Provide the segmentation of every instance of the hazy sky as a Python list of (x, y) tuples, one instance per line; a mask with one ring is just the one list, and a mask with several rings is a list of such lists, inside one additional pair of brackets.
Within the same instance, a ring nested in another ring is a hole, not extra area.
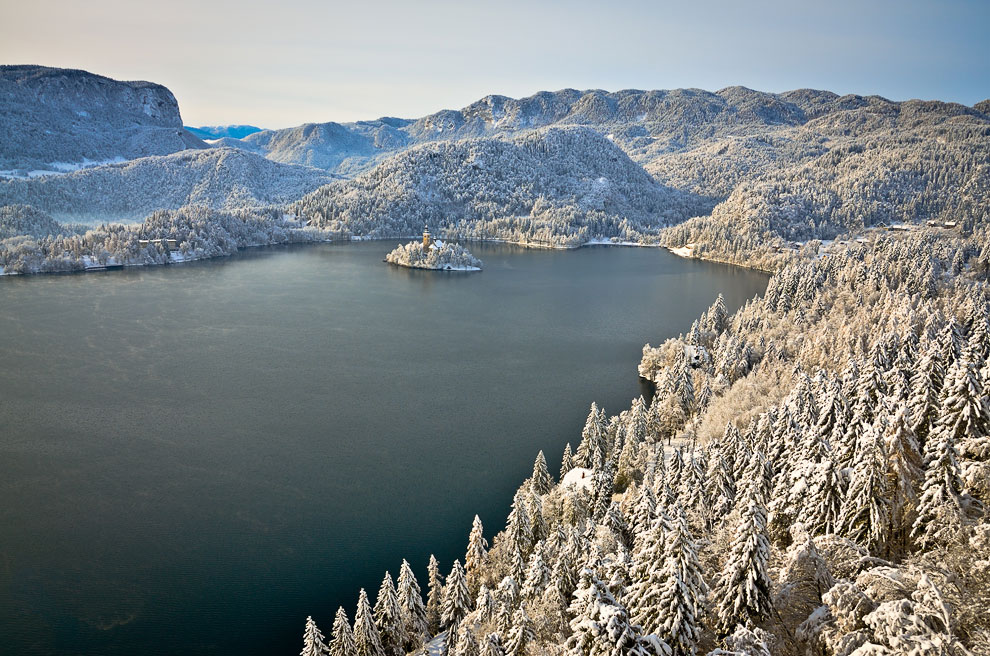
[(248, 123), (271, 128), (310, 122), (367, 119), (385, 116), (417, 117), (444, 108), (459, 108), (490, 93), (519, 97), (541, 90), (699, 87), (712, 90), (737, 84), (771, 92), (809, 86), (844, 93), (879, 94), (892, 99), (934, 98), (972, 104), (990, 95), (990, 0), (822, 0), (818, 2), (742, 0), (622, 1), (393, 1), (340, 2), (312, 0), (197, 0), (0, 0), (0, 63), (30, 63), (83, 69), (118, 79), (140, 79), (163, 83), (175, 93), (186, 125)]

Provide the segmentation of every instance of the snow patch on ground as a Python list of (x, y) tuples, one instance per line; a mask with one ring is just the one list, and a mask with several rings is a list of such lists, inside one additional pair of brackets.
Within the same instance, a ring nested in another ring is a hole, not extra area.
[(593, 470), (584, 468), (575, 468), (566, 473), (561, 482), (562, 487), (566, 488), (573, 485), (577, 489), (591, 489), (593, 478)]
[(681, 257), (688, 258), (694, 257), (693, 252), (694, 244), (688, 244), (681, 247), (672, 248), (674, 247), (669, 247), (668, 250), (672, 253)]

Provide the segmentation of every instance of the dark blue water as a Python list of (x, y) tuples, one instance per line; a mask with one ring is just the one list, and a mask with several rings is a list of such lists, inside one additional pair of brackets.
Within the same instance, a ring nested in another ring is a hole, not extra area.
[(386, 568), (395, 575), (403, 556), (413, 564), (424, 588), (427, 557), (436, 552), (444, 571), (463, 552), (473, 516), (479, 512), (490, 536), (503, 525), (513, 489), (528, 475), (537, 450), (544, 449), (555, 473), (565, 442), (576, 443), (592, 400), (615, 414), (642, 392), (635, 371), (643, 345), (684, 331), (721, 291), (732, 309), (765, 288), (766, 276), (745, 270), (681, 259), (656, 249), (595, 248), (558, 252), (476, 245), (471, 248), (487, 265), (479, 275), (403, 270), (380, 262), (394, 242), (261, 250), (220, 261), (82, 275), (0, 279), (0, 654), (40, 654), (297, 654), (308, 613), (328, 632), (338, 604), (352, 617), (359, 587), (376, 591)]

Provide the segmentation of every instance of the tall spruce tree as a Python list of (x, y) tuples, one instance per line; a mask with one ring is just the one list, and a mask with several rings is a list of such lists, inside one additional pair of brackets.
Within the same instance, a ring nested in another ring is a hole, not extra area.
[(450, 573), (447, 577), (444, 587), (444, 595), (441, 610), (441, 624), (442, 628), (448, 628), (459, 623), (471, 611), (471, 599), (466, 580), (465, 572), (459, 561), (455, 560)]
[(324, 637), (311, 617), (307, 617), (303, 640), (303, 647), (300, 656), (326, 656), (328, 649)]
[(404, 639), (401, 612), (392, 578), (387, 571), (379, 590), (374, 608), (375, 623), (385, 656), (402, 656), (405, 652), (403, 648)]
[(754, 486), (750, 486), (743, 504), (740, 519), (721, 576), (713, 590), (713, 596), (716, 601), (715, 622), (718, 633), (723, 636), (731, 633), (737, 624), (750, 622), (758, 623), (766, 619), (772, 610), (771, 585), (768, 570), (770, 546), (766, 528), (766, 510), (760, 497), (754, 493)]
[(356, 656), (357, 652), (355, 642), (354, 635), (345, 611), (343, 607), (339, 607), (336, 613), (333, 626), (332, 639), (329, 645), (329, 656)]
[(359, 599), (356, 612), (354, 628), (354, 637), (357, 656), (386, 656), (380, 638), (369, 601), (365, 591), (362, 587), (359, 594)]
[(531, 489), (534, 494), (542, 495), (549, 492), (553, 484), (553, 480), (549, 473), (544, 453), (541, 449), (537, 455), (534, 465), (531, 480)]
[(434, 555), (431, 554), (428, 565), (428, 592), (426, 608), (426, 615), (428, 627), (428, 634), (435, 635), (439, 632), (440, 628), (441, 606), (443, 598), (443, 585), (440, 572), (439, 565)]
[(409, 563), (403, 559), (398, 580), (398, 600), (402, 622), (403, 646), (407, 652), (417, 648), (428, 637), (429, 627), (427, 619), (427, 612), (423, 602), (421, 589)]
[(469, 536), (467, 550), (465, 556), (465, 568), (469, 591), (473, 597), (477, 595), (480, 588), (482, 575), (487, 559), (487, 553), (488, 543), (484, 536), (482, 523), (479, 516), (475, 515)]

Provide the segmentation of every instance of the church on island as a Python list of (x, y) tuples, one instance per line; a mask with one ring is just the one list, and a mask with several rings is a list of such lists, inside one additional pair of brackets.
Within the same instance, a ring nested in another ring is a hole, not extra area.
[(404, 245), (400, 245), (385, 257), (385, 262), (411, 268), (448, 271), (480, 271), (483, 263), (475, 257), (462, 246), (458, 244), (435, 239), (425, 225), (421, 241), (413, 241)]

